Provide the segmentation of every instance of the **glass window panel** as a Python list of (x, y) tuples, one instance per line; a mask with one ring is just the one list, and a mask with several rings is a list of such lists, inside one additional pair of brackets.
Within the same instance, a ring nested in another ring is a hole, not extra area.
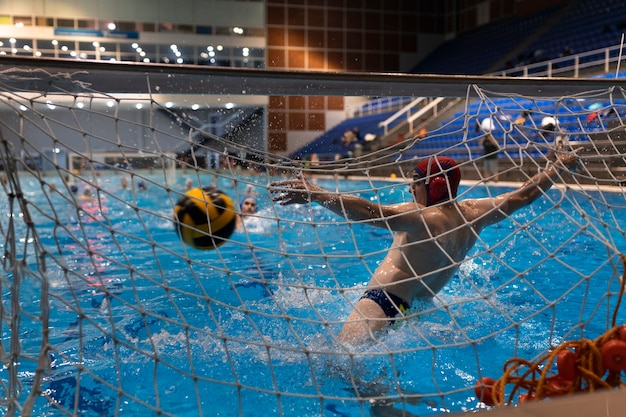
[(36, 25), (38, 26), (42, 26), (53, 27), (54, 25), (54, 19), (50, 17), (36, 17)]
[(79, 19), (78, 18), (77, 23), (78, 28), (85, 29), (96, 29), (96, 24), (95, 20), (89, 19), (90, 20), (83, 19)]
[(45, 57), (54, 57), (55, 55), (55, 48), (51, 40), (37, 40), (37, 51), (40, 55), (38, 56)]
[(192, 33), (194, 32), (194, 28), (193, 25), (183, 24), (179, 24), (175, 26), (175, 30), (176, 32), (185, 33)]
[(171, 23), (161, 22), (160, 24), (159, 22), (158, 31), (161, 32), (172, 32), (174, 29), (174, 25)]
[(156, 32), (157, 28), (155, 24), (153, 23), (141, 22), (137, 22), (137, 31), (150, 32)]
[(74, 19), (68, 19), (58, 18), (57, 21), (57, 25), (58, 27), (69, 28), (75, 28)]
[(213, 33), (213, 29), (212, 26), (209, 26), (199, 25), (197, 26), (196, 27), (196, 33), (199, 34), (210, 35)]
[(13, 20), (15, 25), (30, 26), (32, 26), (32, 17), (30, 16), (14, 16)]
[(126, 21), (124, 22), (118, 22), (117, 25), (117, 30), (122, 31), (129, 32), (133, 32), (137, 30), (136, 23), (134, 22), (130, 22)]

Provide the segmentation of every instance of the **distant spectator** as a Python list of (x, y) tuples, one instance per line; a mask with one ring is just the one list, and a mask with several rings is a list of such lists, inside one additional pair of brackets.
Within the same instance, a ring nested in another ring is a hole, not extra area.
[(364, 150), (367, 151), (371, 151), (376, 149), (377, 147), (376, 141), (377, 137), (375, 134), (371, 133), (367, 133), (364, 137)]
[(544, 61), (546, 58), (545, 52), (543, 49), (539, 48), (540, 49), (535, 50), (533, 54), (532, 61), (533, 63), (540, 62)]
[(528, 111), (524, 111), (515, 119), (514, 124), (517, 125), (524, 125), (528, 119), (528, 118), (530, 115)]
[(586, 119), (588, 125), (593, 123), (593, 122), (597, 120), (599, 115), (597, 111), (592, 111), (594, 112), (589, 113)]
[(499, 144), (489, 130), (484, 135), (479, 144), (483, 147), (483, 175), (486, 180), (493, 179), (497, 183), (499, 178), (498, 173), (498, 155), (500, 148)]
[(554, 132), (558, 126), (559, 124), (558, 120), (556, 118), (549, 116), (547, 116), (542, 118), (541, 123), (541, 128), (546, 131), (550, 132)]
[(494, 124), (493, 120), (489, 117), (484, 119), (483, 119), (480, 125), (480, 130), (481, 130), (486, 133), (488, 133), (492, 132), (495, 127)]
[(569, 141), (569, 135), (565, 129), (563, 128), (558, 128), (557, 134), (556, 134), (554, 142), (554, 149), (562, 149), (566, 151), (570, 151), (571, 149)]
[(615, 108), (615, 107), (612, 106), (607, 108), (602, 112), (602, 117), (617, 116), (618, 114)]
[(353, 130), (349, 130), (349, 129), (344, 132), (342, 139), (343, 142), (346, 143), (350, 144), (356, 140), (356, 136)]

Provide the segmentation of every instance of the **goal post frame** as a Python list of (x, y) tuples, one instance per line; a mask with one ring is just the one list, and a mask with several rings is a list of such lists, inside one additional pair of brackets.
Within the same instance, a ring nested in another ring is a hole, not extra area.
[[(469, 85), (477, 85), (494, 93), (516, 93), (524, 96), (545, 97), (571, 96), (591, 90), (604, 89), (621, 84), (620, 80), (595, 78), (474, 76), (457, 75), (334, 72), (257, 69), (143, 63), (86, 61), (80, 60), (1, 56), (0, 61), (0, 71), (18, 67), (44, 68), (55, 76), (38, 79), (29, 74), (38, 70), (25, 71), (22, 77), (16, 77), (9, 83), (16, 89), (37, 89), (51, 93), (67, 91), (69, 79), (76, 80), (95, 90), (113, 93), (152, 94), (223, 94), (239, 96), (277, 95), (346, 96), (403, 96), (410, 95), (428, 97), (465, 97)], [(149, 75), (151, 82), (145, 83)]]

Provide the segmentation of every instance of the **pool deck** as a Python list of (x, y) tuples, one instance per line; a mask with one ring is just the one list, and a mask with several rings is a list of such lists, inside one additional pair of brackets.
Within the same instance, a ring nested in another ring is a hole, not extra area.
[[(529, 402), (516, 406), (505, 406), (487, 409), (472, 414), (476, 416), (503, 417), (559, 417), (563, 416), (572, 417), (620, 417), (624, 416), (626, 408), (626, 393), (622, 390), (608, 391), (604, 390), (591, 393), (584, 393), (542, 401)], [(468, 415), (466, 413), (456, 413), (450, 415), (459, 417)]]

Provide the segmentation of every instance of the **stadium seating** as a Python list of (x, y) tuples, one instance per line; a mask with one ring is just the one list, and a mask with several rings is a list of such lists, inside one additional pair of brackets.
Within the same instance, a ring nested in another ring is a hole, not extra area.
[[(514, 59), (514, 64), (524, 64), (536, 59), (535, 52), (542, 51), (541, 59), (549, 59), (559, 57), (569, 49), (574, 53), (588, 51), (619, 44), (622, 30), (626, 27), (626, 17), (623, 13), (623, 0), (613, 0), (599, 2), (592, 0), (581, 0), (549, 8), (540, 13), (529, 16), (510, 18), (478, 28), (443, 44), (411, 71), (417, 73), (460, 74), (485, 74), (502, 64), (508, 53), (536, 33), (544, 32)], [(343, 147), (340, 139), (344, 131), (358, 127), (363, 137), (367, 133), (380, 135), (384, 132), (377, 125), (394, 113), (384, 109), (387, 105), (390, 109), (397, 102), (411, 98), (402, 97), (395, 100), (386, 99), (376, 99), (364, 105), (361, 113), (377, 111), (377, 114), (352, 118), (341, 123), (291, 155), (297, 158), (305, 158), (312, 153), (317, 153), (321, 160), (351, 155), (353, 149)], [(479, 156), (481, 151), (475, 138), (481, 135), (480, 130), (473, 131), (476, 122), (488, 117), (492, 109), (477, 109), (470, 107), (468, 114), (472, 120), (457, 114), (452, 115), (437, 129), (432, 129), (428, 138), (422, 141), (404, 154), (406, 158), (431, 154), (444, 150), (464, 141), (467, 145), (465, 154), (453, 156), (464, 159)], [(594, 127), (585, 120), (577, 120), (565, 106), (558, 110), (558, 117), (562, 127), (569, 131), (578, 131), (591, 132)], [(505, 99), (497, 104), (509, 118), (515, 118), (524, 109), (519, 100), (512, 102)], [(537, 111), (528, 123), (540, 125), (541, 111), (554, 112), (554, 103), (527, 103), (527, 107)], [(588, 140), (586, 133), (571, 138), (575, 141)], [(498, 135), (501, 126), (497, 125), (494, 134)], [(497, 44), (490, 41), (498, 38)], [(487, 44), (490, 48), (479, 48)], [(521, 138), (527, 141), (533, 138)], [(608, 74), (604, 77), (616, 76)]]
[[(348, 119), (330, 129), (314, 140), (290, 155), (291, 158), (298, 159), (305, 159), (309, 154), (317, 153), (321, 161), (342, 158), (352, 155), (355, 145), (368, 146), (364, 139), (366, 134), (372, 134), (378, 136), (383, 135), (383, 128), (378, 126), (380, 122), (394, 114), (395, 110), (366, 116), (356, 117)], [(348, 147), (344, 146), (341, 140), (342, 135), (348, 130), (352, 130), (357, 127), (361, 137), (359, 141), (354, 142)]]

